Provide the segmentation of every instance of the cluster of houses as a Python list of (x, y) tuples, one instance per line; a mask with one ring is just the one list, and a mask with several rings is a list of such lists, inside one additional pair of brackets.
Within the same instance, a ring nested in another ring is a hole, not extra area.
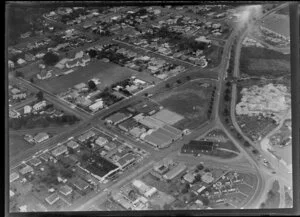
[(15, 101), (19, 101), (25, 99), (26, 99), (27, 95), (27, 94), (26, 90), (21, 90), (18, 88), (11, 85), (9, 85), (9, 102)]
[(36, 143), (34, 144), (38, 144), (44, 141), (45, 141), (50, 138), (49, 134), (48, 134), (44, 132), (39, 132), (41, 133), (38, 133), (34, 136), (33, 136), (29, 134), (24, 135), (24, 140), (25, 140), (30, 143), (32, 144)]
[(148, 201), (160, 192), (154, 187), (148, 185), (143, 182), (143, 181), (134, 179), (130, 184), (125, 187), (123, 187), (123, 190), (114, 195), (113, 196), (113, 200), (119, 204), (127, 210), (147, 210), (149, 207), (150, 202)]
[[(159, 38), (153, 38), (150, 42), (146, 41), (148, 40), (142, 39), (133, 38), (129, 40), (129, 43), (145, 48), (148, 48), (159, 53), (163, 55), (170, 56), (174, 58), (183, 60), (194, 64), (199, 65), (203, 68), (205, 68), (208, 64), (207, 60), (203, 54), (203, 50), (197, 50), (195, 53), (187, 50), (180, 51), (176, 52), (173, 45), (171, 45), (167, 42), (163, 43), (159, 43)], [(162, 64), (167, 62), (164, 60), (159, 60), (157, 64), (153, 66), (153, 63), (150, 62), (150, 66), (148, 67), (151, 71), (151, 73), (155, 73), (161, 69), (159, 68), (165, 66)], [(206, 43), (209, 47), (211, 44), (211, 40), (208, 40), (205, 36), (201, 36), (195, 39), (196, 41)], [(185, 69), (184, 68), (183, 66), (178, 66), (180, 67), (176, 69), (182, 68), (178, 71), (180, 72)], [(163, 76), (164, 77), (166, 75), (161, 75), (157, 77), (159, 77)]]
[(245, 39), (243, 41), (242, 45), (246, 47), (254, 46), (259, 47), (264, 47), (262, 44), (251, 38), (247, 37), (245, 37)]
[(15, 62), (11, 60), (8, 60), (8, 65), (9, 69), (13, 69), (17, 67), (18, 66), (24, 66), (29, 63), (40, 59), (45, 55), (45, 52), (41, 51), (38, 52), (32, 51), (37, 49), (41, 50), (46, 47), (50, 43), (51, 39), (46, 38), (41, 40), (33, 42), (29, 42), (25, 47), (19, 48), (10, 47), (8, 48), (8, 52), (9, 56), (19, 55), (23, 55), (23, 56), (18, 58)]

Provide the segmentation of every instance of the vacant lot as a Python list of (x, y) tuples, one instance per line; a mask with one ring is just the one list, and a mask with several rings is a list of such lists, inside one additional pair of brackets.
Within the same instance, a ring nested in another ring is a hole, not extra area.
[(272, 190), (271, 188), (269, 192), (268, 192), (266, 201), (265, 202), (261, 204), (261, 208), (270, 208), (272, 209), (279, 208), (280, 200), (280, 193), (278, 192), (279, 188), (279, 184), (277, 180), (273, 182)]
[(254, 141), (265, 136), (277, 126), (274, 122), (274, 120), (270, 118), (265, 118), (261, 116), (238, 115), (236, 118), (237, 122), (245, 134), (246, 135)]
[(22, 136), (18, 136), (14, 134), (9, 136), (9, 151), (10, 159), (11, 159), (15, 156), (32, 147), (33, 147), (33, 145), (25, 141)]
[(251, 71), (266, 71), (270, 70), (271, 71), (286, 72), (290, 67), (290, 62), (285, 60), (275, 59), (269, 59), (265, 60), (261, 59), (256, 59), (252, 58), (254, 59), (249, 59), (249, 64), (248, 69)]
[(243, 47), (241, 53), (240, 66), (240, 70), (242, 74), (246, 74), (250, 76), (266, 76), (264, 77), (282, 76), (290, 73), (290, 55), (286, 55), (275, 51), (264, 48), (252, 47)]
[(143, 80), (151, 82), (156, 79), (146, 73), (134, 71), (124, 67), (121, 67), (115, 64), (111, 63), (107, 63), (100, 61), (90, 63), (88, 66), (79, 69), (69, 74), (60, 77), (56, 77), (41, 81), (37, 81), (37, 84), (43, 87), (47, 90), (55, 94), (63, 92), (77, 84), (82, 82), (86, 82), (90, 79), (95, 78), (99, 78), (101, 83), (98, 87), (102, 89), (118, 81), (121, 81), (130, 77), (131, 76), (135, 76)]
[(182, 130), (187, 128), (191, 129), (195, 129), (201, 124), (208, 120), (207, 115), (207, 111), (209, 106), (209, 102), (211, 94), (213, 88), (212, 86), (206, 87), (200, 86), (204, 83), (197, 81), (191, 81), (177, 88), (154, 97), (154, 99), (168, 109), (177, 113), (185, 117), (186, 118), (176, 123), (174, 126)]

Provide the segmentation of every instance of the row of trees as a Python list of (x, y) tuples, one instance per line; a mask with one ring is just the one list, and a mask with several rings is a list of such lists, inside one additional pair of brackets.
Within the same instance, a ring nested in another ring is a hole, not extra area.
[(62, 125), (67, 124), (71, 125), (80, 120), (76, 116), (72, 115), (64, 115), (60, 117), (54, 117), (52, 118), (48, 116), (42, 116), (33, 114), (29, 114), (29, 115), (18, 118), (10, 119), (9, 122), (9, 128), (11, 128), (15, 130), (19, 130), (23, 127), (29, 129), (35, 128), (38, 127), (47, 127), (51, 124)]

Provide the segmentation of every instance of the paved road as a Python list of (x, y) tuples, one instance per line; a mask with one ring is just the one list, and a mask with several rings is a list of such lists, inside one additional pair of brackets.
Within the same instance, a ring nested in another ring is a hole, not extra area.
[[(167, 82), (171, 82), (188, 75), (200, 77), (206, 75), (212, 78), (212, 72), (217, 71), (219, 72), (217, 86), (216, 94), (212, 119), (209, 123), (190, 135), (184, 137), (182, 141), (175, 142), (170, 148), (161, 150), (153, 155), (154, 159), (158, 160), (170, 154), (178, 151), (183, 142), (187, 142), (197, 134), (198, 136), (207, 132), (216, 126), (222, 129), (233, 142), (241, 152), (240, 156), (243, 156), (250, 164), (247, 169), (256, 172), (259, 182), (254, 195), (250, 201), (253, 201), (260, 196), (265, 184), (266, 175), (269, 171), (260, 167), (256, 161), (241, 147), (240, 142), (235, 139), (221, 121), (219, 117), (220, 107), (220, 103), (222, 99), (222, 94), (224, 91), (224, 79), (226, 75), (226, 70), (228, 66), (228, 58), (232, 44), (238, 30), (235, 30), (226, 42), (222, 56), (222, 60), (220, 65), (213, 69), (201, 69), (198, 67), (193, 68), (184, 73), (158, 84), (146, 92), (154, 92), (163, 87)], [(88, 127), (88, 123), (92, 125), (97, 123), (99, 119), (110, 113), (139, 100), (143, 98), (140, 93), (138, 95), (125, 100), (120, 103), (113, 105), (110, 109), (101, 111), (92, 117), (76, 110), (76, 113), (82, 115), (85, 120), (80, 124), (61, 135), (57, 136), (57, 138), (49, 143), (45, 143), (45, 145), (37, 147), (35, 151), (47, 148), (54, 145), (58, 142), (60, 142), (64, 139), (77, 133)], [(45, 92), (47, 98), (58, 105), (60, 104), (65, 109), (70, 110), (69, 105), (68, 105), (49, 92)], [(234, 169), (240, 167), (237, 161), (233, 161), (231, 165)], [(29, 85), (34, 86), (39, 89), (39, 87), (29, 83)], [(89, 203), (92, 204), (96, 199)], [(127, 140), (130, 140), (126, 137), (123, 137)], [(31, 149), (28, 153), (32, 153)], [(249, 202), (249, 207), (252, 205)], [(242, 159), (240, 157), (236, 159)]]

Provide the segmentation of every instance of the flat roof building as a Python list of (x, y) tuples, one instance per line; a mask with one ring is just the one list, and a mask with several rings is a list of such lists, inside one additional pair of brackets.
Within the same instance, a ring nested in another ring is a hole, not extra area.
[(27, 174), (28, 173), (33, 172), (33, 168), (31, 166), (27, 165), (26, 166), (19, 170), (19, 172), (23, 175)]
[(115, 113), (107, 118), (106, 119), (107, 122), (110, 123), (114, 123), (112, 124), (116, 125), (122, 122), (123, 121), (124, 121), (132, 116), (132, 114), (127, 114), (120, 112), (116, 112), (118, 113)]
[(80, 142), (84, 142), (92, 137), (94, 137), (96, 135), (94, 131), (90, 130), (89, 131), (78, 137), (78, 139)]
[(10, 183), (14, 182), (15, 181), (19, 178), (19, 174), (16, 172), (14, 172), (10, 174)]
[(41, 132), (37, 134), (34, 138), (34, 139), (36, 143), (40, 143), (48, 139), (49, 137), (49, 135), (48, 134), (44, 132)]
[(67, 185), (63, 185), (65, 186), (61, 186), (59, 190), (59, 192), (66, 196), (72, 193), (73, 189), (69, 186)]
[(72, 140), (67, 143), (67, 147), (74, 149), (78, 148), (79, 146), (80, 145), (76, 142)]
[(29, 162), (31, 165), (36, 166), (40, 165), (42, 163), (40, 159), (38, 158), (32, 158)]
[(185, 171), (187, 167), (183, 163), (179, 163), (178, 165), (165, 174), (164, 173), (163, 178), (167, 180), (171, 180), (177, 176), (181, 173)]
[(58, 147), (52, 151), (52, 154), (56, 157), (60, 156), (62, 154), (67, 152), (68, 150), (66, 146), (64, 145), (62, 145)]
[(45, 199), (48, 204), (52, 205), (60, 199), (58, 194), (56, 193), (54, 193), (50, 195), (46, 198)]
[(209, 141), (199, 141), (193, 140), (188, 144), (184, 144), (182, 148), (181, 147), (181, 152), (183, 153), (196, 154), (205, 152), (209, 152), (213, 151), (214, 147), (214, 143)]

